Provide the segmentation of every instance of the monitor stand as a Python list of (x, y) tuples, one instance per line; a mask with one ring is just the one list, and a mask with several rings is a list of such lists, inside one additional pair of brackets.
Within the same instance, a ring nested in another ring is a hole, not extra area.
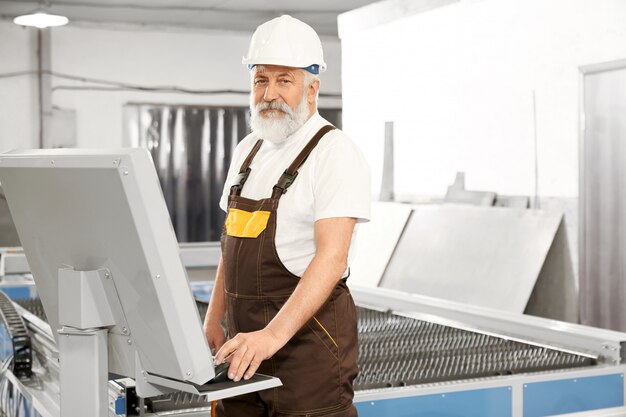
[(58, 293), (59, 323), (62, 327), (58, 331), (60, 371), (60, 414), (64, 417), (82, 417), (87, 416), (108, 417), (108, 347), (107, 340), (109, 329), (116, 324), (107, 299), (105, 287), (114, 285), (108, 270), (104, 269), (92, 271), (77, 271), (72, 267), (66, 266), (58, 270)]

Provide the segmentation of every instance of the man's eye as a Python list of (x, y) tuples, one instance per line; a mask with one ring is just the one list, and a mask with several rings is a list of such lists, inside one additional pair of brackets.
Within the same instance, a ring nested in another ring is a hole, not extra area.
[(291, 83), (291, 80), (287, 79), (283, 79), (278, 81), (282, 84), (287, 84)]
[(262, 79), (258, 79), (254, 81), (255, 86), (256, 85), (263, 84), (267, 81)]

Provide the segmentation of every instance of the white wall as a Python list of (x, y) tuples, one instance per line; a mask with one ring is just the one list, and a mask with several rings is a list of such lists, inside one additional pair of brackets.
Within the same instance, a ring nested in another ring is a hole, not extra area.
[[(375, 5), (379, 21), (385, 22), (385, 13), (396, 17), (400, 7), (405, 17), (378, 25), (371, 25), (369, 9), (356, 10), (340, 16), (340, 35), (342, 42), (344, 128), (363, 148), (372, 167), (374, 193), (379, 191), (382, 168), (384, 121), (395, 121), (396, 193), (401, 196), (443, 195), (457, 171), (466, 171), (467, 188), (491, 190), (505, 194), (534, 195), (533, 90), (536, 96), (538, 149), (539, 195), (575, 198), (578, 194), (578, 142), (579, 66), (626, 58), (626, 2), (619, 0), (466, 0), (411, 16), (411, 6), (419, 12), (419, 1), (403, 2), (390, 0)], [(358, 25), (367, 20), (369, 25)]]
[[(51, 29), (51, 71), (58, 73), (146, 86), (174, 86), (196, 90), (249, 90), (249, 73), (241, 63), (242, 56), (246, 54), (251, 33), (149, 29), (134, 27), (96, 27), (69, 25), (65, 27)], [(124, 103), (133, 102), (220, 105), (248, 105), (248, 96), (244, 94), (208, 95), (122, 91), (69, 90), (59, 87), (72, 86), (89, 86), (89, 83), (52, 77), (52, 105), (58, 107), (75, 110), (78, 147), (122, 147), (123, 118), (122, 111)], [(329, 70), (322, 75), (322, 92), (341, 93), (340, 66), (340, 45), (338, 40), (328, 39), (324, 44)], [(0, 22), (0, 53), (6, 45), (13, 51), (29, 51), (28, 36), (14, 36), (5, 42), (4, 32), (15, 33), (12, 23)], [(12, 121), (10, 126), (0, 128), (3, 136), (32, 125), (37, 115), (24, 112), (24, 117)], [(11, 88), (10, 95), (21, 101), (30, 96), (28, 90)], [(0, 91), (0, 107), (9, 106), (12, 100), (2, 96)], [(340, 100), (327, 99), (320, 104), (340, 106)], [(27, 64), (17, 62), (11, 66), (22, 71)], [(4, 69), (5, 63), (1, 60), (0, 69)], [(0, 142), (0, 149), (5, 147), (4, 142)], [(22, 84), (28, 77), (19, 80)]]
[(36, 69), (36, 40), (33, 32), (21, 28), (11, 23), (0, 21), (0, 152), (20, 147), (30, 147), (37, 146), (38, 140), (36, 80), (35, 75), (24, 75), (8, 77), (1, 77), (5, 74), (26, 71), (32, 71)]

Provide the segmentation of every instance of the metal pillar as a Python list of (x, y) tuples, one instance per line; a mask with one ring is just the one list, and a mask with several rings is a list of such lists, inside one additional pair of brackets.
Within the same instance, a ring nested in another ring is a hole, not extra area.
[(108, 417), (108, 367), (107, 334), (108, 330), (104, 329), (84, 330), (64, 326), (59, 332), (60, 382), (60, 405), (61, 417), (82, 417), (86, 416), (103, 417)]
[(38, 147), (43, 148), (49, 147), (48, 139), (50, 122), (52, 117), (52, 102), (51, 98), (52, 92), (50, 70), (51, 72), (51, 48), (50, 29), (37, 29), (37, 87), (38, 109), (38, 124), (39, 128), (38, 135)]

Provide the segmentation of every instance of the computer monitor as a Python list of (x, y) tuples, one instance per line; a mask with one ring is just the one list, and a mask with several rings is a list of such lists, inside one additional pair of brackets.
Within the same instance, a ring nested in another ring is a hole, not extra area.
[(108, 331), (109, 371), (123, 376), (136, 377), (136, 357), (141, 364), (141, 369), (158, 376), (201, 385), (213, 378), (215, 373), (210, 350), (203, 332), (197, 308), (179, 254), (179, 249), (151, 157), (146, 149), (96, 150), (59, 149), (45, 150), (13, 151), (0, 155), (0, 179), (50, 325), (58, 342), (59, 314), (59, 269), (69, 267), (79, 271), (108, 270), (120, 302), (110, 302), (115, 323)]

